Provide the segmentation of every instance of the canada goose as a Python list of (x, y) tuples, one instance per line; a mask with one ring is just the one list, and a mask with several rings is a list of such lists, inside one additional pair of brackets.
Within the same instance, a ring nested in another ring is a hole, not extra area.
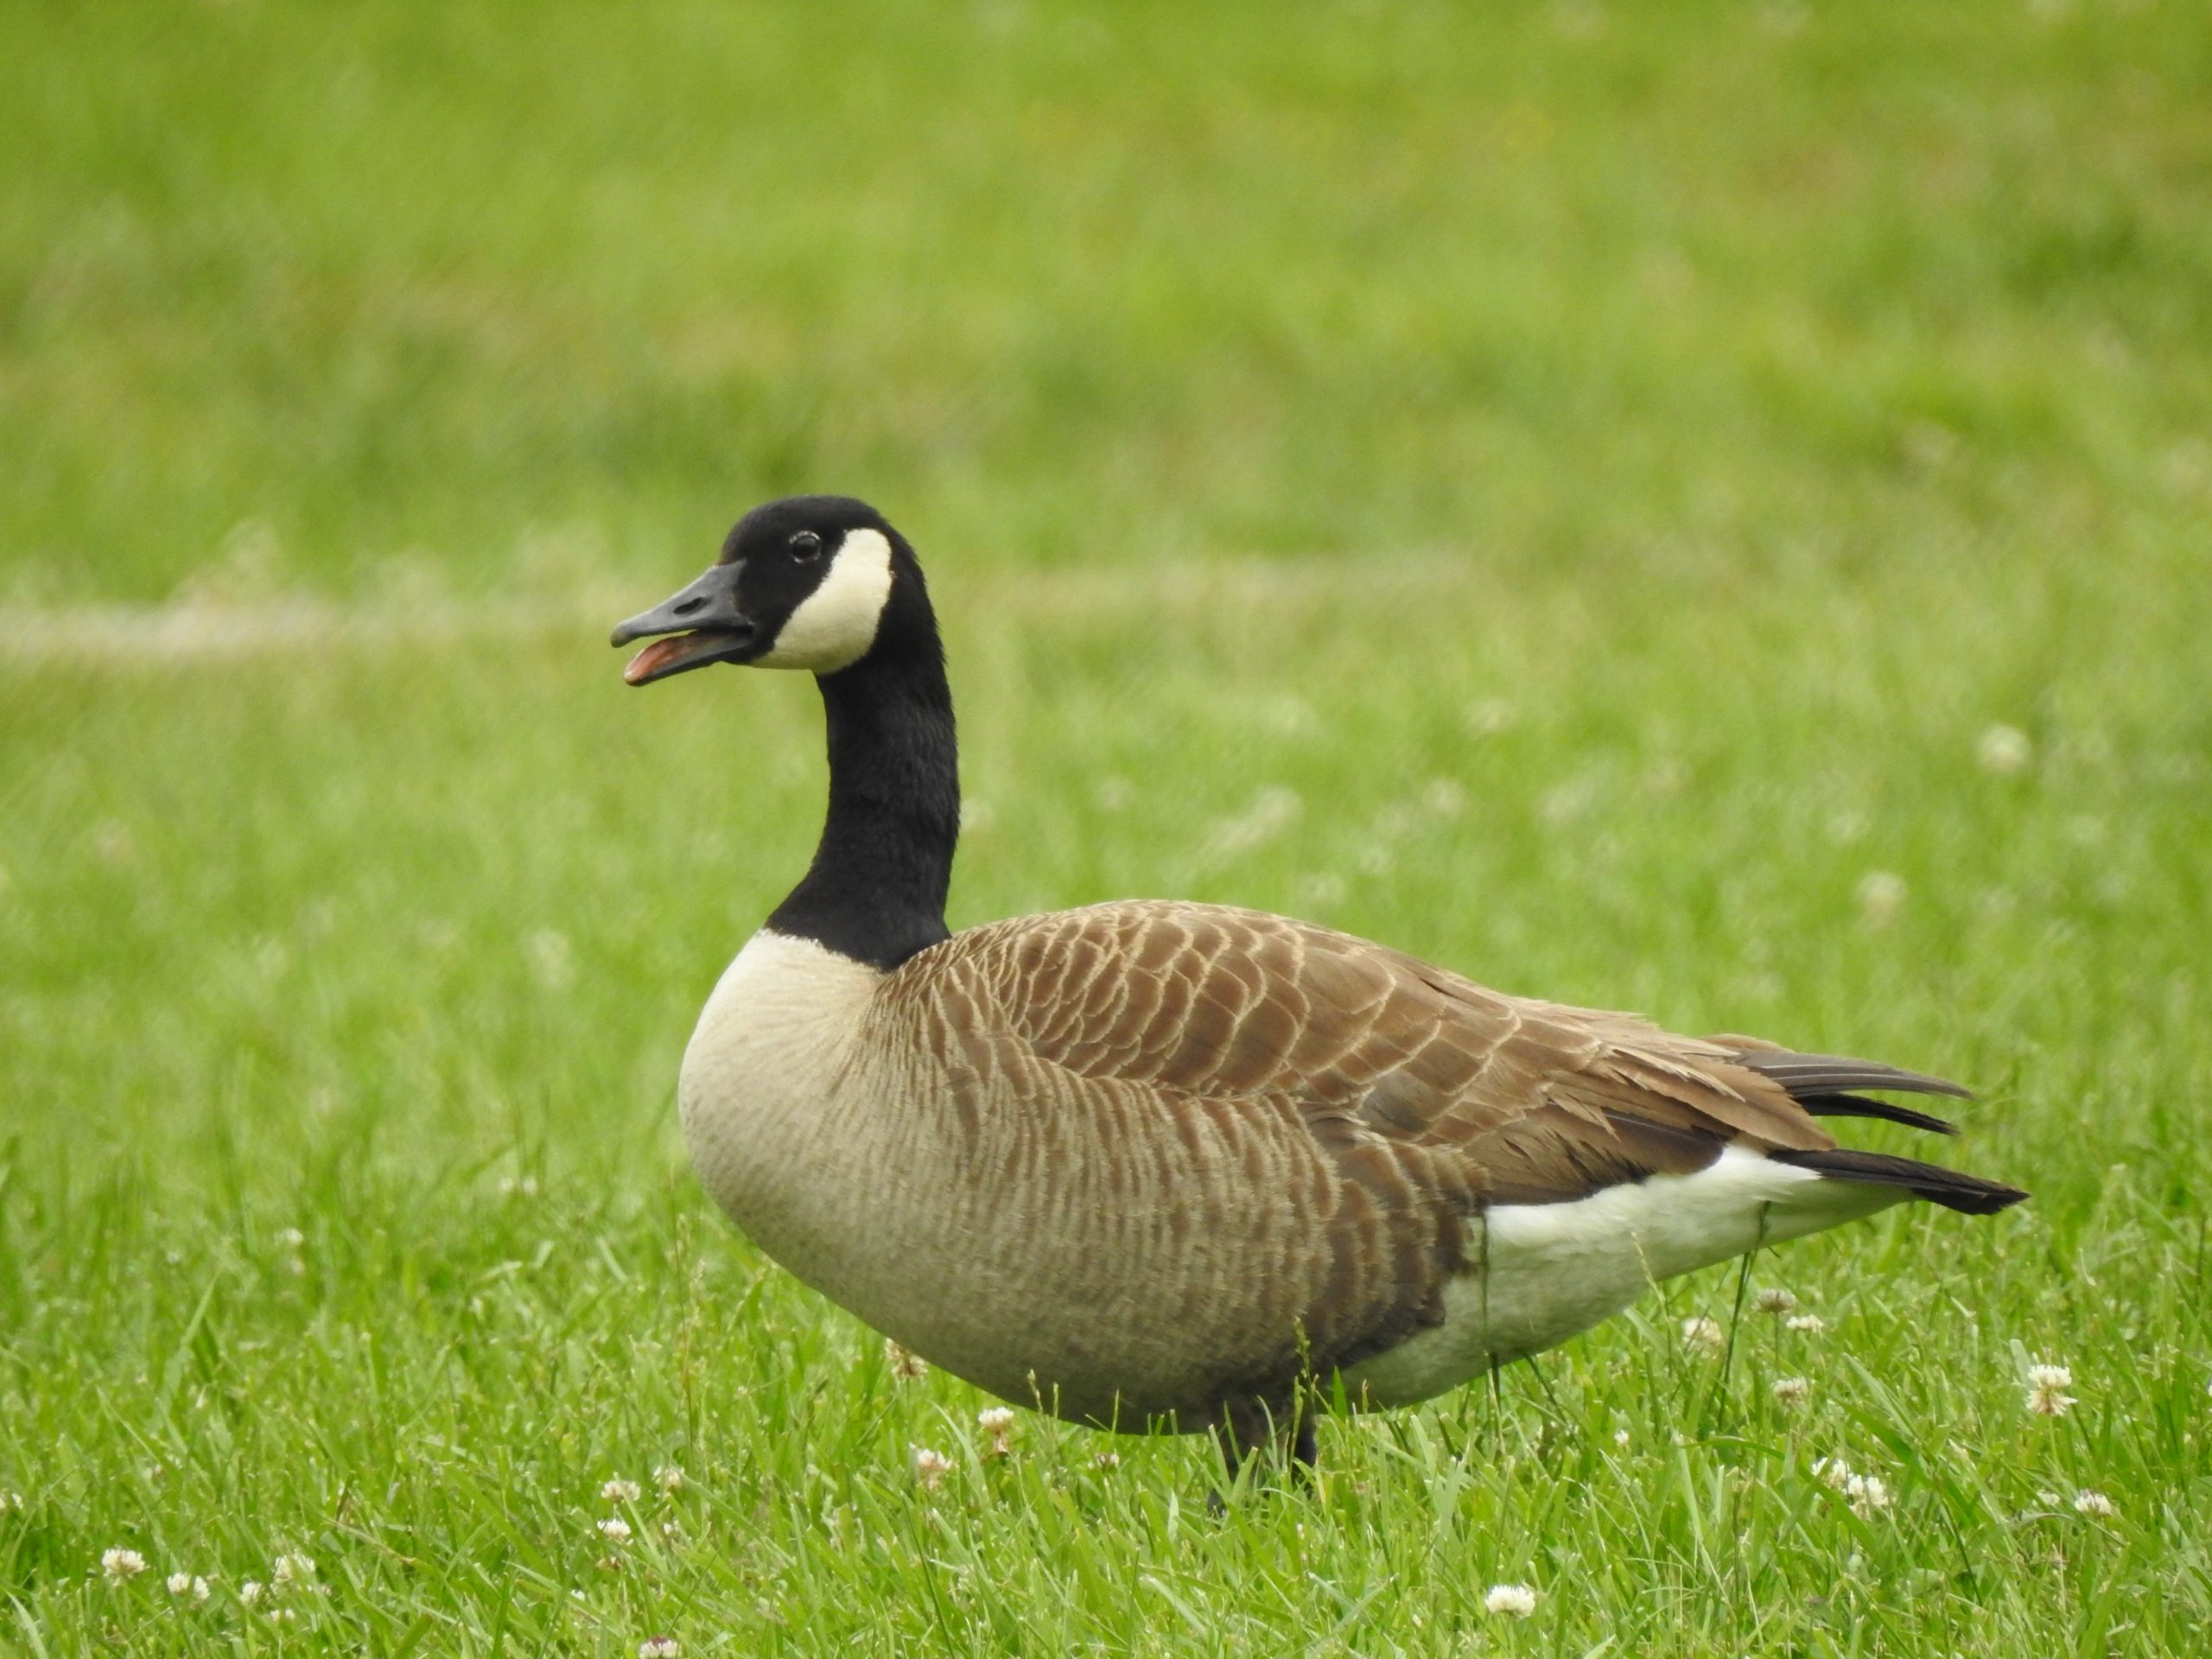
[(616, 627), (615, 645), (652, 637), (625, 670), (632, 686), (721, 662), (814, 671), (825, 704), (830, 768), (828, 817), (811, 867), (721, 976), (683, 1055), (678, 1096), (686, 1139), (705, 1187), (755, 1243), (799, 1278), (924, 1357), (1005, 1399), (1103, 1427), (1214, 1427), (1233, 1465), (1275, 1436), (1311, 1462), (1311, 1393), (1338, 1376), (1356, 1405), (1403, 1405), (1560, 1343), (1626, 1307), (1649, 1284), (1918, 1198), (1980, 1215), (2024, 1198), (2016, 1189), (1905, 1158), (1840, 1148), (1817, 1119), (1857, 1115), (1948, 1133), (1942, 1121), (1853, 1091), (1964, 1096), (1955, 1084), (1874, 1063), (1795, 1052), (1746, 1037), (1675, 1037), (1637, 1018), (1510, 997), (1377, 944), (1269, 913), (1187, 903), (1126, 900), (947, 931), (943, 912), (959, 823), (954, 720), (939, 635), (914, 551), (878, 512), (855, 499), (809, 495), (762, 505), (736, 524), (712, 568), (669, 601)]

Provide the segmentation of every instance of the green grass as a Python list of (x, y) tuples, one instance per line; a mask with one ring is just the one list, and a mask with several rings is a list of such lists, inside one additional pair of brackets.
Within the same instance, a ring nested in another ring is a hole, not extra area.
[[(625, 1654), (665, 1630), (690, 1654), (2188, 1655), (2212, 1621), (2212, 26), (2190, 7), (1227, 8), (753, 10), (248, 5), (98, 10), (22, 4), (1, 75), (0, 213), (0, 1652)], [(603, 630), (686, 579), (752, 499), (798, 486), (866, 493), (918, 541), (947, 621), (972, 815), (954, 922), (1129, 893), (1186, 895), (1293, 911), (1414, 950), (1508, 988), (1923, 1065), (1980, 1088), (1949, 1158), (2037, 1194), (1994, 1221), (1904, 1211), (1759, 1257), (1751, 1284), (1792, 1289), (1822, 1334), (1735, 1307), (1732, 1271), (1696, 1276), (1539, 1363), (1415, 1412), (1325, 1424), (1321, 1489), (1206, 1514), (1204, 1442), (1113, 1440), (1023, 1414), (1010, 1459), (985, 1458), (972, 1389), (889, 1377), (874, 1337), (779, 1274), (716, 1219), (684, 1166), (670, 1105), (677, 1056), (713, 975), (799, 870), (820, 814), (819, 719), (801, 679), (719, 672), (630, 693)], [(2080, 1404), (2056, 1421), (2023, 1409), (2023, 1366), (2067, 1361)], [(1862, 1516), (1813, 1471), (1827, 1457), (1880, 1475), (1894, 1501)], [(328, 1591), (239, 1594), (297, 1550)], [(609, 1478), (640, 1482), (625, 1547), (601, 1537)], [(1679, 1334), (1700, 1313), (1733, 1330), (1726, 1366)], [(1540, 1592), (1525, 1624), (1483, 1611), (1496, 1582)], [(2029, 740), (2018, 772), (1978, 760), (1994, 725)], [(910, 1471), (918, 1444), (954, 1459), (933, 1494)], [(171, 1600), (170, 1571), (208, 1578), (206, 1605)], [(110, 1586), (107, 1548), (149, 1564)]]

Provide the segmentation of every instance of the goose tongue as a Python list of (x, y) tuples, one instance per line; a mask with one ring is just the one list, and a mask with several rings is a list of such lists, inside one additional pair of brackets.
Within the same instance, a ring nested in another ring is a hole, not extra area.
[(624, 671), (626, 683), (633, 685), (639, 684), (658, 670), (685, 653), (687, 647), (697, 642), (700, 636), (695, 632), (659, 637), (651, 641), (627, 664)]

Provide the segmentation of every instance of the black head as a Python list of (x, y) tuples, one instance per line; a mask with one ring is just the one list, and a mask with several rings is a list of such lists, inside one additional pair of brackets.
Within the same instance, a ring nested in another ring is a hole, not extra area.
[(864, 659), (916, 622), (933, 635), (919, 571), (911, 548), (874, 509), (852, 498), (817, 495), (785, 498), (755, 507), (730, 531), (715, 565), (668, 601), (617, 626), (611, 638), (616, 646), (658, 635), (626, 668), (626, 682), (638, 686), (715, 662), (838, 672)]

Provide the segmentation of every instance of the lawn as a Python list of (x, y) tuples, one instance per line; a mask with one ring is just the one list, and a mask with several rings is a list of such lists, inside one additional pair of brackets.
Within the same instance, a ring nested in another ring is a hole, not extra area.
[[(2190, 1655), (2212, 1624), (2212, 21), (2184, 4), (1165, 7), (73, 6), (22, 3), (0, 66), (0, 1652), (629, 1655), (664, 1634), (689, 1655)], [(1019, 1421), (999, 1457), (963, 1384), (894, 1376), (874, 1334), (781, 1274), (722, 1224), (687, 1172), (672, 1118), (677, 1057), (715, 973), (801, 870), (822, 810), (819, 712), (800, 677), (713, 671), (630, 692), (604, 631), (693, 575), (745, 505), (798, 486), (864, 493), (916, 540), (946, 620), (969, 805), (954, 923), (1136, 893), (1282, 909), (1406, 948), (1504, 988), (1896, 1061), (1976, 1086), (1947, 1159), (2036, 1194), (1993, 1220), (1914, 1209), (1681, 1281), (1557, 1353), (1415, 1412), (1325, 1423), (1320, 1486), (1206, 1510), (1211, 1447)], [(2063, 1415), (2026, 1408), (2035, 1364), (2071, 1369)], [(1484, 1606), (1497, 1584), (1535, 1590), (1526, 1620)]]

